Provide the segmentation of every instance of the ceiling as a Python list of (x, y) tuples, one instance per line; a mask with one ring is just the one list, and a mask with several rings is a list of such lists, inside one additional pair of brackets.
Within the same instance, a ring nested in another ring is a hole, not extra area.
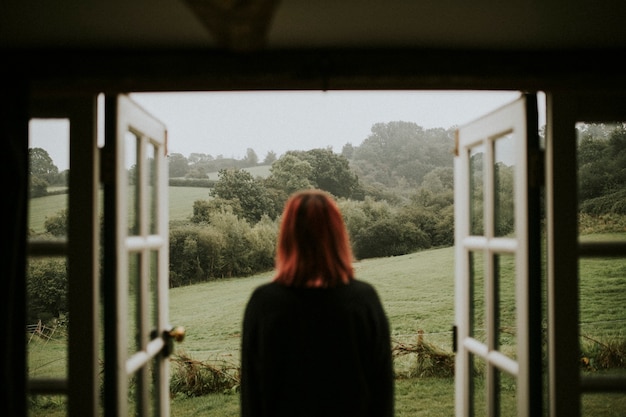
[(506, 0), (383, 0), (129, 0), (3, 0), (0, 6), (0, 48), (45, 48), (196, 49), (200, 48), (242, 50), (312, 48), (418, 48), (428, 49), (535, 50), (608, 48), (626, 48), (626, 1), (620, 0)]

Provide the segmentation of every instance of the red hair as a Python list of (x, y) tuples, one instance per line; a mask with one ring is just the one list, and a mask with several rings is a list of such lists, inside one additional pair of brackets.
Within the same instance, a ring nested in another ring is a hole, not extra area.
[(353, 258), (348, 234), (340, 210), (332, 197), (323, 191), (310, 189), (293, 194), (287, 202), (283, 212), (277, 246), (276, 266), (277, 272), (273, 281), (289, 286), (300, 287), (332, 287), (350, 282), (354, 277), (352, 262)]

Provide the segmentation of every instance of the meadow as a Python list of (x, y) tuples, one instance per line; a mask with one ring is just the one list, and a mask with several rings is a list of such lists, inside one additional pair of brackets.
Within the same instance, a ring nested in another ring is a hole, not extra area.
[[(184, 221), (191, 217), (193, 213), (193, 202), (197, 200), (205, 200), (209, 198), (209, 188), (199, 187), (176, 187), (172, 186), (168, 188), (169, 198), (170, 221)], [(36, 233), (43, 233), (45, 229), (44, 225), (47, 218), (56, 215), (59, 211), (67, 209), (68, 205), (68, 194), (56, 194), (43, 197), (35, 198), (29, 200), (29, 228)]]
[[(390, 322), (393, 343), (415, 344), (419, 330), (424, 330), (424, 340), (434, 344), (444, 351), (451, 352), (452, 337), (454, 288), (453, 269), (453, 247), (426, 251), (403, 256), (360, 261), (355, 264), (357, 278), (374, 284), (384, 305)], [(177, 351), (198, 360), (219, 364), (237, 364), (239, 357), (241, 322), (245, 303), (255, 287), (271, 279), (271, 273), (249, 277), (224, 280), (170, 290), (170, 317), (173, 324), (183, 324), (186, 329), (186, 337), (183, 343), (176, 346)], [(450, 416), (453, 412), (454, 385), (452, 378), (407, 378), (398, 378), (396, 384), (397, 416)], [(195, 398), (175, 397), (172, 402), (172, 416), (190, 416), (214, 411), (217, 416), (238, 416), (239, 409), (237, 393), (218, 393)], [(410, 372), (411, 354), (397, 358), (397, 367), (402, 374)]]
[[(355, 263), (357, 277), (374, 285), (381, 298), (390, 321), (393, 345), (414, 346), (419, 332), (423, 332), (424, 341), (452, 357), (452, 328), (454, 321), (454, 249), (450, 247), (428, 250), (402, 256), (364, 260)], [(255, 287), (271, 279), (271, 272), (253, 276), (218, 280), (170, 290), (170, 323), (186, 327), (186, 339), (176, 346), (175, 357), (181, 355), (199, 362), (223, 366), (238, 366), (240, 342), (241, 322), (246, 301)], [(626, 266), (621, 259), (596, 258), (581, 262), (580, 302), (583, 357), (595, 361), (602, 345), (611, 345), (616, 340), (624, 346), (626, 335)], [(409, 353), (395, 357), (396, 374), (396, 417), (447, 417), (454, 414), (454, 378), (423, 376), (416, 373), (416, 354)], [(227, 417), (239, 417), (239, 398), (236, 389), (194, 397), (174, 393), (171, 402), (171, 415), (175, 417), (189, 417), (200, 415)], [(51, 338), (31, 337), (28, 347), (30, 376), (65, 376), (66, 338), (62, 328), (57, 330)], [(623, 417), (626, 409), (626, 397), (622, 394), (583, 395), (584, 415), (603, 417)], [(185, 221), (192, 213), (192, 201), (209, 197), (207, 188), (170, 187), (170, 221)], [(55, 195), (31, 200), (29, 228), (41, 233), (46, 218), (67, 207), (67, 195)], [(54, 397), (32, 399), (31, 416), (65, 416), (64, 398)], [(503, 391), (502, 415), (511, 415), (516, 393), (512, 389)], [(483, 389), (477, 389), (477, 415), (481, 415)], [(584, 239), (607, 239), (606, 235), (595, 234)], [(626, 233), (611, 235), (620, 240), (626, 240)], [(510, 270), (511, 264), (505, 264), (503, 272)], [(624, 376), (624, 366), (616, 371)], [(601, 372), (588, 367), (586, 371)], [(177, 369), (173, 360), (172, 371)]]
[[(379, 293), (390, 321), (393, 344), (415, 345), (420, 329), (424, 334), (424, 341), (452, 356), (452, 326), (454, 322), (454, 248), (439, 248), (396, 257), (372, 259), (356, 262), (355, 267), (358, 278), (373, 284)], [(186, 330), (185, 340), (176, 346), (175, 356), (182, 356), (218, 367), (238, 366), (242, 317), (246, 301), (255, 287), (271, 279), (271, 272), (254, 276), (219, 280), (170, 290), (170, 320), (173, 325), (183, 325)], [(584, 280), (583, 292), (587, 291), (588, 285), (602, 288), (603, 300), (581, 298), (581, 311), (585, 311), (584, 336), (605, 343), (608, 337), (625, 338), (626, 309), (623, 302), (626, 291), (626, 266), (609, 259), (597, 259), (591, 264), (582, 265)], [(395, 358), (396, 374), (396, 417), (448, 417), (454, 414), (454, 379), (450, 377), (426, 377), (413, 374), (417, 357), (411, 353)], [(174, 393), (171, 403), (171, 415), (177, 417), (190, 417), (200, 415), (227, 417), (239, 417), (239, 399), (236, 389), (194, 397)], [(63, 373), (63, 347), (49, 341), (31, 346), (31, 368), (41, 376), (49, 366), (60, 367), (57, 371)], [(622, 410), (626, 409), (626, 398), (618, 393), (583, 396), (583, 405), (594, 412), (588, 415), (607, 417), (623, 417)], [(502, 402), (504, 415), (509, 415), (515, 400), (514, 389), (504, 391)], [(58, 405), (44, 408), (35, 407), (34, 416), (62, 416), (54, 411), (64, 406)], [(484, 391), (479, 389), (477, 401), (479, 411), (483, 403), (480, 397)], [(611, 312), (612, 320), (606, 324), (606, 312)], [(176, 371), (176, 362), (172, 361), (172, 371)], [(57, 360), (50, 357), (53, 352)]]

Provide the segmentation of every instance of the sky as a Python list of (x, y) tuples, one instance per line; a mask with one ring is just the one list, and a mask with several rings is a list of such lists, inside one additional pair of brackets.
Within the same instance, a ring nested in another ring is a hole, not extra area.
[[(165, 124), (168, 131), (168, 153), (180, 153), (187, 157), (192, 153), (202, 153), (217, 157), (242, 159), (251, 148), (261, 162), (270, 150), (279, 157), (288, 150), (308, 150), (316, 148), (330, 148), (339, 154), (346, 142), (358, 147), (370, 134), (373, 124), (397, 121), (413, 122), (425, 129), (454, 127), (466, 124), (518, 98), (520, 93), (516, 91), (493, 92), (471, 91), (286, 91), (282, 92), (204, 92), (182, 93), (132, 93), (131, 98), (147, 111)], [(45, 148), (61, 172), (68, 168), (68, 122), (63, 120), (31, 121), (29, 146)]]

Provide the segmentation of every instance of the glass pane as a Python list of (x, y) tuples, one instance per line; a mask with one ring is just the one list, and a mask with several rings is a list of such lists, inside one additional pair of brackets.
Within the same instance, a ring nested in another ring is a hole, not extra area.
[(157, 184), (158, 176), (158, 170), (156, 164), (156, 158), (155, 158), (157, 150), (153, 144), (149, 144), (147, 147), (147, 161), (146, 168), (148, 171), (148, 184), (149, 190), (146, 191), (150, 199), (149, 206), (149, 234), (158, 234), (158, 221), (157, 217), (158, 211), (158, 188)]
[(139, 189), (137, 186), (139, 179), (139, 170), (140, 168), (138, 158), (139, 138), (131, 132), (127, 132), (125, 138), (125, 152), (126, 160), (124, 165), (128, 172), (128, 225), (129, 235), (138, 235), (140, 230), (139, 227)]
[(65, 416), (67, 415), (68, 400), (66, 395), (28, 395), (28, 416), (33, 417)]
[(150, 322), (153, 328), (157, 328), (158, 312), (158, 257), (159, 251), (150, 251), (150, 269), (149, 288), (150, 296), (148, 300), (148, 311), (150, 315)]
[(28, 258), (27, 273), (27, 350), (28, 372), (29, 378), (46, 377), (65, 378), (67, 373), (68, 321), (67, 272), (65, 258), (50, 258)]
[(497, 296), (497, 306), (496, 311), (498, 315), (494, 324), (494, 329), (497, 334), (495, 339), (497, 349), (509, 357), (515, 359), (516, 355), (517, 343), (516, 333), (517, 333), (515, 293), (515, 259), (513, 255), (508, 255), (502, 254), (494, 256), (495, 276)]
[(483, 359), (475, 355), (471, 354), (470, 356), (473, 366), (474, 373), (470, 376), (471, 380), (470, 385), (470, 392), (472, 404), (471, 405), (471, 412), (468, 413), (469, 416), (487, 416), (486, 375), (486, 364)]
[(472, 148), (470, 155), (470, 235), (484, 235), (483, 210), (483, 186), (484, 180), (483, 176), (484, 170), (484, 148), (482, 145)]
[(128, 308), (128, 340), (129, 352), (140, 350), (139, 315), (141, 310), (140, 307), (140, 284), (141, 258), (139, 253), (130, 253), (129, 256), (129, 272), (128, 270), (129, 278), (128, 299), (129, 303)]
[(512, 133), (499, 137), (494, 143), (494, 188), (495, 192), (494, 201), (495, 206), (494, 209), (494, 226), (495, 236), (514, 236), (514, 223), (515, 219), (514, 212), (515, 207), (514, 203), (515, 179), (514, 173), (515, 163), (514, 142)]
[[(606, 243), (626, 241), (626, 123), (583, 123), (576, 124), (577, 138), (579, 239), (581, 243)], [(580, 258), (579, 263), (579, 295), (580, 305), (579, 320), (580, 330), (581, 372), (583, 376), (600, 377), (604, 375), (626, 377), (624, 358), (626, 350), (626, 264), (624, 256), (608, 257)], [(624, 410), (625, 395), (601, 394), (585, 394), (583, 398), (583, 415), (619, 415), (617, 410)]]
[(591, 374), (595, 375), (599, 372), (607, 372), (620, 374), (626, 376), (625, 360), (626, 350), (626, 262), (619, 258), (592, 258), (590, 259), (580, 259), (579, 264), (580, 281), (579, 285), (580, 303), (580, 314), (579, 318), (581, 339), (582, 369), (583, 374)]
[(578, 186), (579, 208), (579, 232), (581, 240), (612, 241), (617, 240), (626, 242), (626, 123), (596, 124), (578, 123), (576, 127), (577, 135)]
[(68, 185), (69, 163), (69, 119), (31, 119), (29, 123), (29, 173), (30, 177), (28, 226), (30, 239), (52, 239), (67, 236)]
[(484, 256), (482, 252), (470, 252), (470, 298), (471, 302), (470, 309), (470, 336), (483, 343), (487, 343), (485, 327), (485, 303), (484, 272)]
[(626, 395), (622, 393), (588, 393), (582, 395), (581, 408), (581, 417), (620, 417), (624, 415), (624, 410), (626, 410)]
[(515, 378), (507, 373), (496, 370), (497, 375), (498, 389), (499, 417), (514, 417), (518, 415), (517, 410), (517, 400), (516, 396), (517, 388), (517, 382)]

